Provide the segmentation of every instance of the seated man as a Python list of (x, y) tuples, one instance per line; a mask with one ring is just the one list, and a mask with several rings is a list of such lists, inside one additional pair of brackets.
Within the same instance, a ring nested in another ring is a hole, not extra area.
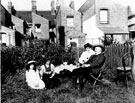
[(79, 75), (80, 81), (80, 83), (79, 83), (81, 87), (81, 90), (84, 84), (83, 81), (83, 78), (87, 78), (85, 79), (90, 80), (90, 74), (89, 76), (90, 71), (94, 76), (96, 76), (100, 73), (99, 72), (105, 61), (105, 57), (103, 51), (104, 53), (104, 49), (105, 50), (103, 46), (99, 45), (97, 45), (92, 48), (95, 50), (95, 54), (91, 56), (89, 60), (83, 64), (82, 63), (82, 67), (78, 69), (76, 69), (73, 71), (75, 75), (76, 73), (78, 77)]

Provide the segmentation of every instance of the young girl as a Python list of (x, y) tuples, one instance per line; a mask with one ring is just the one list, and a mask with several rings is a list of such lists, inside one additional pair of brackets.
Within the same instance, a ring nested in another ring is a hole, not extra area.
[(48, 58), (45, 62), (45, 64), (41, 65), (40, 70), (40, 74), (45, 84), (46, 84), (46, 88), (49, 89), (56, 87), (58, 87), (61, 83), (59, 79), (59, 77), (58, 79), (55, 75), (55, 67)]
[(53, 76), (55, 75), (54, 68), (55, 70), (55, 66), (51, 63), (49, 59), (47, 59), (45, 63), (46, 64), (41, 65), (40, 70), (40, 74), (42, 79), (46, 85), (46, 88), (49, 88), (47, 89), (52, 88)]
[(43, 81), (41, 80), (38, 69), (36, 67), (36, 61), (29, 61), (26, 67), (26, 81), (28, 85), (29, 86), (33, 89), (41, 89), (45, 88), (45, 85)]

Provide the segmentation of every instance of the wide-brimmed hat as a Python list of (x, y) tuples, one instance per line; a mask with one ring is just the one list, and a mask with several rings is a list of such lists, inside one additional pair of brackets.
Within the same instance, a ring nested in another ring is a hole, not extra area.
[(93, 46), (91, 44), (87, 43), (84, 45), (84, 48), (88, 48), (86, 47), (92, 48)]
[(26, 69), (28, 69), (28, 67), (32, 64), (36, 65), (36, 61), (32, 60), (28, 62), (26, 66)]
[(94, 51), (96, 47), (100, 47), (102, 50), (103, 53), (105, 51), (105, 47), (102, 45), (94, 45), (93, 48)]

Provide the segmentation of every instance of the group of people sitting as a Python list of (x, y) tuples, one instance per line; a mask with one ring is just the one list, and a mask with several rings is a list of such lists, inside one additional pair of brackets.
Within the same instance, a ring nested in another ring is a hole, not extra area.
[[(59, 66), (55, 67), (48, 58), (43, 65), (39, 66), (36, 65), (36, 61), (29, 61), (26, 67), (26, 81), (29, 87), (34, 88), (32, 89), (37, 89), (52, 88), (58, 86), (60, 84), (60, 80), (56, 77), (60, 77), (60, 75), (63, 71), (68, 73), (68, 75), (76, 77), (76, 82), (78, 82), (78, 77), (79, 79), (79, 83), (83, 85), (84, 84), (83, 79), (84, 78), (90, 82), (92, 81), (92, 77), (91, 79), (90, 74), (91, 73), (96, 76), (98, 76), (99, 72), (105, 61), (105, 57), (104, 54), (105, 48), (101, 45), (92, 46), (92, 45), (88, 43), (84, 45), (85, 50), (81, 55), (77, 63), (76, 61), (75, 64), (69, 64), (66, 62), (65, 62)], [(101, 77), (100, 79), (102, 79)]]

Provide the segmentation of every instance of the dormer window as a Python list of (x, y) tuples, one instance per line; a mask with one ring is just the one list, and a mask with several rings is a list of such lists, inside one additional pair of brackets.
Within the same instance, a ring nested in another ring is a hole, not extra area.
[(109, 20), (108, 9), (100, 9), (100, 11), (99, 15), (100, 15), (99, 19), (101, 24), (105, 24), (109, 23)]
[(74, 16), (67, 16), (67, 26), (72, 27), (74, 26)]
[(35, 24), (35, 32), (41, 32), (41, 24)]

